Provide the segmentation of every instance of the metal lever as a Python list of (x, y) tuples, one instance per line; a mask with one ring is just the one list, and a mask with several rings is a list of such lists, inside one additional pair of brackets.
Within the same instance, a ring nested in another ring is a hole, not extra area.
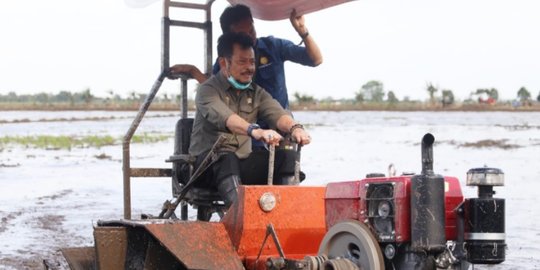
[(273, 145), (269, 145), (269, 158), (268, 173), (268, 177), (267, 184), (271, 186), (272, 185), (273, 185), (274, 164), (275, 158), (275, 146)]
[(295, 161), (295, 165), (294, 178), (292, 184), (295, 185), (299, 185), (300, 183), (300, 166), (301, 150), (302, 146), (299, 144), (297, 144), (297, 155)]

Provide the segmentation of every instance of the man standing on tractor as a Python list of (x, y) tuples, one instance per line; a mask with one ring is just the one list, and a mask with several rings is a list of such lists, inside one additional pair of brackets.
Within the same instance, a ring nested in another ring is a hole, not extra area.
[[(270, 36), (257, 38), (252, 15), (250, 8), (241, 4), (236, 4), (226, 8), (220, 17), (220, 23), (223, 33), (244, 33), (250, 36), (253, 40), (255, 47), (255, 63), (256, 71), (253, 80), (279, 102), (282, 107), (288, 110), (289, 106), (288, 93), (286, 85), (284, 66), (285, 61), (290, 61), (300, 64), (314, 67), (320, 65), (323, 60), (321, 52), (313, 37), (309, 33), (305, 23), (304, 16), (297, 16), (295, 9), (291, 14), (290, 19), (292, 25), (302, 40), (305, 46), (296, 45), (291, 41)], [(207, 79), (206, 75), (201, 72), (198, 68), (192, 65), (181, 64), (171, 67), (171, 73), (188, 73), (200, 83)], [(263, 149), (263, 143), (253, 140), (254, 149)], [(217, 62), (214, 66), (213, 75), (220, 71), (220, 66)], [(261, 127), (268, 128), (268, 124), (264, 122), (257, 122)]]
[[(190, 154), (197, 157), (196, 167), (202, 162), (207, 153), (211, 150), (214, 143), (221, 135), (225, 137), (224, 143), (217, 148), (218, 158), (204, 173), (198, 184), (210, 185), (216, 187), (227, 207), (236, 200), (238, 184), (248, 185), (265, 184), (268, 174), (268, 151), (260, 151), (252, 152), (251, 139), (259, 141), (269, 145), (278, 145), (282, 137), (278, 132), (272, 129), (261, 128), (256, 122), (262, 120), (281, 131), (285, 133), (291, 133), (292, 138), (302, 145), (309, 144), (311, 140), (309, 135), (270, 94), (258, 85), (252, 82), (255, 71), (255, 56), (253, 40), (247, 34), (230, 32), (222, 35), (218, 41), (218, 62), (221, 70), (200, 85), (195, 100), (197, 109), (191, 139)], [(294, 176), (294, 171), (296, 152), (288, 150), (277, 150), (275, 154), (274, 173), (275, 184), (287, 184)]]
[[(253, 40), (255, 45), (256, 65), (256, 75), (253, 80), (272, 95), (285, 109), (289, 108), (288, 96), (285, 77), (284, 66), (285, 61), (289, 61), (308, 66), (315, 67), (319, 65), (324, 61), (320, 50), (312, 35), (310, 35), (306, 26), (304, 16), (297, 16), (295, 9), (291, 14), (290, 20), (293, 27), (300, 37), (305, 46), (296, 45), (291, 41), (270, 36), (257, 38), (251, 11), (247, 6), (240, 4), (230, 6), (225, 9), (220, 17), (220, 23), (223, 33), (235, 32), (236, 33), (241, 32), (250, 36)], [(171, 67), (171, 73), (188, 73), (200, 83), (204, 82), (208, 77), (196, 67), (188, 64), (179, 64)], [(219, 71), (219, 66), (217, 62), (214, 66), (213, 75)]]

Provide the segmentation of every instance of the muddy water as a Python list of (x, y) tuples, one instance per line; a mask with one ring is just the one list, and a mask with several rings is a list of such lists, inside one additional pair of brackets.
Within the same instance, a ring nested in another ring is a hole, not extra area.
[[(507, 262), (493, 267), (478, 266), (474, 269), (540, 269), (540, 249), (536, 244), (540, 238), (540, 201), (537, 195), (540, 185), (540, 113), (478, 112), (296, 112), (295, 117), (305, 125), (313, 138), (313, 144), (302, 149), (302, 170), (307, 173), (307, 179), (302, 185), (323, 185), (327, 182), (360, 179), (372, 172), (387, 173), (387, 167), (392, 162), (399, 172), (419, 172), (421, 168), (419, 141), (427, 131), (436, 137), (434, 153), (434, 169), (436, 173), (459, 177), (466, 197), (476, 196), (476, 189), (464, 185), (465, 176), (468, 169), (485, 165), (502, 169), (505, 173), (506, 186), (496, 188), (496, 196), (506, 198)], [(35, 149), (19, 145), (0, 146), (0, 269), (41, 269), (45, 258), (49, 264), (63, 265), (56, 250), (63, 246), (82, 246), (92, 244), (92, 224), (99, 219), (122, 218), (121, 146), (117, 145), (98, 148), (74, 148), (70, 150)], [(0, 136), (57, 135), (102, 135), (123, 136), (131, 121), (132, 112), (0, 112)], [(166, 179), (134, 180), (132, 187), (133, 216), (145, 213), (157, 214), (163, 201), (170, 197), (170, 181)], [(131, 162), (134, 167), (167, 167), (165, 161), (172, 152), (172, 138), (168, 141), (145, 145), (133, 145)], [(177, 117), (167, 112), (154, 112), (142, 122), (139, 132), (172, 134)]]

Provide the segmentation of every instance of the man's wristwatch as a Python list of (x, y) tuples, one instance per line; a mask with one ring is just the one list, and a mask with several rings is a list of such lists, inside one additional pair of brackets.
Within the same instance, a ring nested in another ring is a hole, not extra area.
[(247, 134), (251, 137), (253, 138), (252, 133), (254, 129), (260, 129), (260, 126), (258, 124), (254, 123), (253, 123), (249, 125), (247, 130)]

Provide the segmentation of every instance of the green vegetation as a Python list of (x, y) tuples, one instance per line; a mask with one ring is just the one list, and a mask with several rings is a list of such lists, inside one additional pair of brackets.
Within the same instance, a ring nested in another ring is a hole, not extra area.
[(134, 135), (132, 139), (132, 142), (135, 143), (154, 143), (167, 140), (168, 139), (172, 137), (172, 135), (156, 134), (151, 134), (145, 133), (141, 135)]
[[(122, 138), (115, 138), (109, 135), (100, 136), (94, 135), (81, 137), (75, 136), (57, 135), (59, 136), (45, 135), (38, 135), (36, 136), (6, 136), (0, 137), (0, 148), (3, 148), (8, 145), (14, 144), (23, 146), (29, 148), (56, 149), (86, 148), (91, 147), (100, 147), (119, 144), (122, 142)], [(132, 143), (153, 143), (166, 140), (171, 137), (171, 135), (157, 134), (151, 134), (145, 133), (141, 135), (134, 135), (132, 139)]]
[(302, 105), (310, 104), (314, 104), (316, 101), (314, 97), (309, 95), (303, 94), (301, 94), (297, 92), (295, 92), (294, 95), (295, 98), (298, 103)]
[(531, 98), (531, 94), (530, 93), (525, 87), (521, 87), (518, 91), (517, 93), (517, 97), (522, 101), (525, 101), (530, 99)]
[[(30, 95), (26, 94), (20, 95), (14, 92), (10, 92), (7, 94), (0, 94), (0, 110), (31, 110), (35, 109), (46, 110), (92, 110), (96, 109), (103, 110), (137, 110), (148, 95), (142, 94), (131, 91), (127, 97), (122, 97), (111, 90), (107, 91), (106, 97), (99, 97), (94, 95), (90, 89), (86, 89), (78, 92), (61, 91), (55, 94), (42, 92), (37, 94)], [(155, 97), (152, 104), (152, 108), (161, 109), (178, 108), (177, 103), (179, 96), (173, 97), (165, 93)]]
[[(462, 98), (455, 96), (453, 90), (441, 88), (436, 84), (429, 82), (425, 86), (426, 100), (411, 100), (407, 95), (398, 100), (399, 89), (386, 90), (382, 81), (371, 80), (363, 84), (360, 89), (351, 94), (351, 98), (336, 99), (329, 97), (318, 99), (311, 95), (298, 92), (291, 92), (294, 98), (290, 103), (291, 110), (304, 109), (319, 110), (457, 110), (540, 110), (540, 92), (535, 100), (532, 93), (524, 87), (516, 90), (516, 97), (511, 100), (500, 100), (499, 91), (495, 88), (479, 88), (471, 91), (468, 97)], [(97, 96), (89, 89), (78, 92), (61, 91), (55, 94), (46, 93), (44, 92), (32, 95), (19, 95), (14, 92), (6, 94), (0, 94), (0, 110), (138, 110), (148, 95), (131, 91), (123, 97), (111, 90), (101, 97)], [(152, 101), (150, 110), (158, 110), (179, 111), (180, 96), (165, 93), (159, 93)], [(188, 99), (188, 107), (191, 111), (195, 109), (193, 99)]]
[(449, 106), (453, 104), (454, 102), (454, 96), (452, 91), (450, 90), (443, 90), (442, 93), (442, 103), (443, 107)]
[[(381, 81), (371, 80), (364, 84), (358, 91), (354, 93), (354, 98), (350, 99), (341, 99), (337, 100), (330, 98), (326, 98), (322, 100), (314, 100), (314, 106), (305, 106), (304, 97), (296, 95), (297, 104), (292, 103), (291, 108), (295, 109), (334, 110), (391, 110), (410, 111), (433, 110), (477, 111), (491, 110), (500, 111), (512, 111), (516, 110), (535, 111), (540, 110), (540, 104), (533, 102), (529, 91), (523, 87), (517, 91), (517, 100), (499, 100), (499, 91), (495, 88), (480, 88), (471, 92), (468, 98), (460, 100), (455, 96), (453, 91), (449, 89), (442, 89), (430, 82), (427, 83), (425, 88), (428, 97), (425, 101), (417, 100), (411, 100), (406, 96), (401, 100), (397, 99), (396, 91), (384, 89), (384, 85)], [(540, 92), (537, 99), (540, 102)]]
[(395, 104), (399, 102), (399, 100), (396, 96), (393, 91), (389, 91), (387, 94), (387, 101), (391, 104)]
[(435, 103), (435, 94), (438, 90), (432, 83), (428, 83), (426, 87), (426, 91), (427, 90), (429, 94), (430, 100), (431, 103)]
[(360, 90), (356, 92), (355, 96), (355, 100), (358, 102), (365, 102), (363, 101), (372, 102), (382, 102), (384, 98), (385, 95), (383, 83), (379, 81), (373, 80), (372, 80), (363, 85), (362, 86)]
[(489, 89), (487, 88), (479, 88), (481, 89), (477, 89), (475, 93), (476, 95), (487, 94), (489, 98), (494, 99), (492, 100), (496, 101), (499, 99), (498, 90), (494, 88)]

